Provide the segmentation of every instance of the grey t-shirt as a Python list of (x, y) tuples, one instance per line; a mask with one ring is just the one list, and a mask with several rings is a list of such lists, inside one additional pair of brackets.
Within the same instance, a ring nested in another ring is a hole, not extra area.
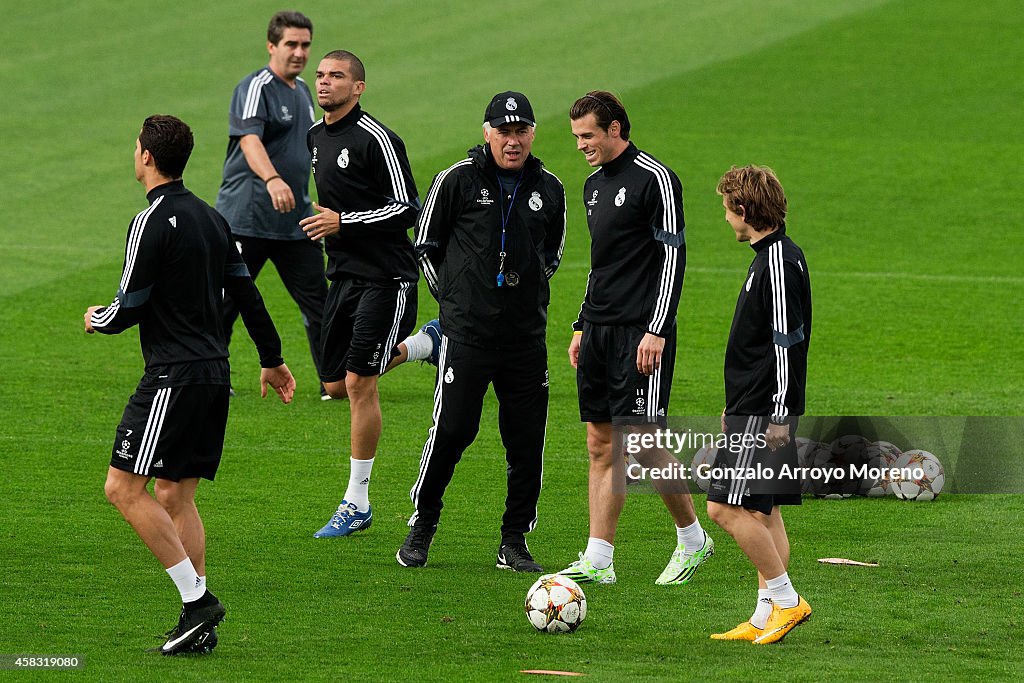
[[(297, 224), (301, 219), (313, 214), (308, 190), (311, 157), (306, 142), (307, 131), (314, 122), (313, 100), (304, 81), (300, 77), (293, 88), (265, 67), (245, 77), (236, 87), (231, 100), (229, 122), (229, 140), (222, 181), (216, 201), (216, 208), (228, 221), (234, 235), (284, 240), (308, 239)], [(249, 134), (258, 135), (278, 173), (289, 185), (296, 199), (296, 209), (286, 214), (277, 213), (262, 181), (250, 168), (239, 145), (240, 137)]]

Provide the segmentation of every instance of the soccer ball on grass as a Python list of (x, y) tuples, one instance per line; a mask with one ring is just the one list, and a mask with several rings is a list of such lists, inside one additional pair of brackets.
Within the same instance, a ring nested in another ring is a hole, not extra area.
[(921, 477), (898, 478), (895, 472), (890, 484), (893, 491), (898, 498), (905, 500), (927, 501), (933, 500), (938, 496), (944, 485), (944, 469), (941, 463), (935, 455), (926, 451), (915, 449), (904, 452), (893, 464), (894, 469), (920, 470)]
[[(868, 473), (877, 470), (889, 471), (902, 453), (898, 447), (887, 441), (875, 441), (868, 445), (865, 452), (865, 457)], [(894, 493), (887, 473), (879, 478), (866, 476), (861, 482), (860, 494), (870, 497), (885, 497)]]
[(563, 575), (552, 574), (541, 576), (527, 592), (525, 603), (526, 615), (532, 626), (538, 630), (551, 633), (570, 632), (575, 631), (583, 621), (587, 613), (587, 601), (582, 589), (575, 581)]

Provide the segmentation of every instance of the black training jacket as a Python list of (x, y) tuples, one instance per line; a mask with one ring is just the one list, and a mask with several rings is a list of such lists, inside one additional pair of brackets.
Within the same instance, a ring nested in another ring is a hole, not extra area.
[(786, 418), (804, 414), (808, 351), (811, 335), (812, 313), (810, 279), (803, 252), (786, 234), (784, 227), (752, 244), (755, 255), (739, 295), (728, 341), (725, 360), (726, 415), (767, 416), (780, 425)]
[(282, 364), (280, 339), (258, 291), (234, 243), (227, 222), (217, 211), (187, 190), (180, 179), (154, 188), (146, 195), (151, 205), (132, 219), (127, 237), (123, 274), (113, 303), (92, 313), (91, 324), (97, 332), (114, 335), (138, 323), (147, 374), (155, 374), (163, 387), (190, 384), (230, 384), (228, 354), (221, 311), (224, 291), (236, 301), (249, 334), (256, 343), (262, 367), (269, 368)]
[[(527, 158), (514, 198), (501, 190), (497, 167), (486, 145), (469, 150), (468, 157), (438, 174), (433, 181), (417, 223), (415, 247), (428, 287), (439, 303), (441, 326), (447, 336), (459, 342), (490, 349), (545, 341), (549, 282), (560, 262), (565, 240), (565, 193), (561, 182), (534, 155)], [(502, 269), (502, 210), (508, 215), (505, 230), (505, 257)], [(498, 272), (504, 277), (499, 287)]]
[(584, 200), (591, 239), (591, 265), (584, 302), (574, 329), (581, 330), (584, 319), (594, 324), (620, 326), (642, 326), (649, 332), (662, 337), (668, 336), (674, 328), (684, 275), (686, 256), (682, 188), (678, 177), (666, 166), (630, 143), (624, 152), (592, 174), (585, 183)]
[(419, 208), (418, 195), (403, 141), (393, 132), (357, 106), (342, 119), (328, 125), (321, 119), (310, 128), (307, 136), (319, 205), (340, 213), (340, 231), (325, 238), (325, 249), (328, 257), (327, 276), (330, 280), (357, 279), (378, 283), (415, 282), (418, 278), (415, 255), (407, 232), (414, 226)]

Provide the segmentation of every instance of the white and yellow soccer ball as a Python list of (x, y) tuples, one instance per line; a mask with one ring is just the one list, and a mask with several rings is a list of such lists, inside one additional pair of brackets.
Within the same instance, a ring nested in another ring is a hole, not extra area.
[(525, 603), (525, 609), (527, 617), (532, 626), (539, 631), (554, 633), (573, 632), (580, 626), (587, 614), (587, 601), (582, 589), (575, 581), (563, 575), (549, 574), (540, 577), (531, 587), (527, 593)]
[[(893, 464), (893, 473), (890, 484), (895, 495), (900, 499), (924, 501), (934, 500), (939, 494), (943, 488), (945, 476), (942, 464), (934, 454), (919, 449), (905, 451)], [(898, 470), (907, 470), (911, 476), (904, 477), (897, 474)]]
[[(898, 447), (887, 441), (876, 441), (871, 443), (866, 447), (865, 455), (867, 476), (862, 480), (860, 493), (869, 497), (884, 497), (890, 495), (894, 495), (888, 473), (902, 453)], [(885, 475), (878, 477), (874, 477), (870, 474), (881, 470)]]
[(709, 446), (705, 445), (698, 449), (695, 454), (691, 463), (691, 474), (693, 479), (697, 485), (703, 492), (707, 493), (710, 485), (710, 478), (707, 476), (714, 465), (717, 455), (717, 448), (714, 446)]

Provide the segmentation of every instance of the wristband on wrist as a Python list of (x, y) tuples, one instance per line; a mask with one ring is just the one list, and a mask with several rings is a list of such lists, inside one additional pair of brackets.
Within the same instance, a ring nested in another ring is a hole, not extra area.
[(266, 184), (275, 179), (280, 179), (281, 177), (280, 175), (276, 174), (265, 179), (264, 182)]

